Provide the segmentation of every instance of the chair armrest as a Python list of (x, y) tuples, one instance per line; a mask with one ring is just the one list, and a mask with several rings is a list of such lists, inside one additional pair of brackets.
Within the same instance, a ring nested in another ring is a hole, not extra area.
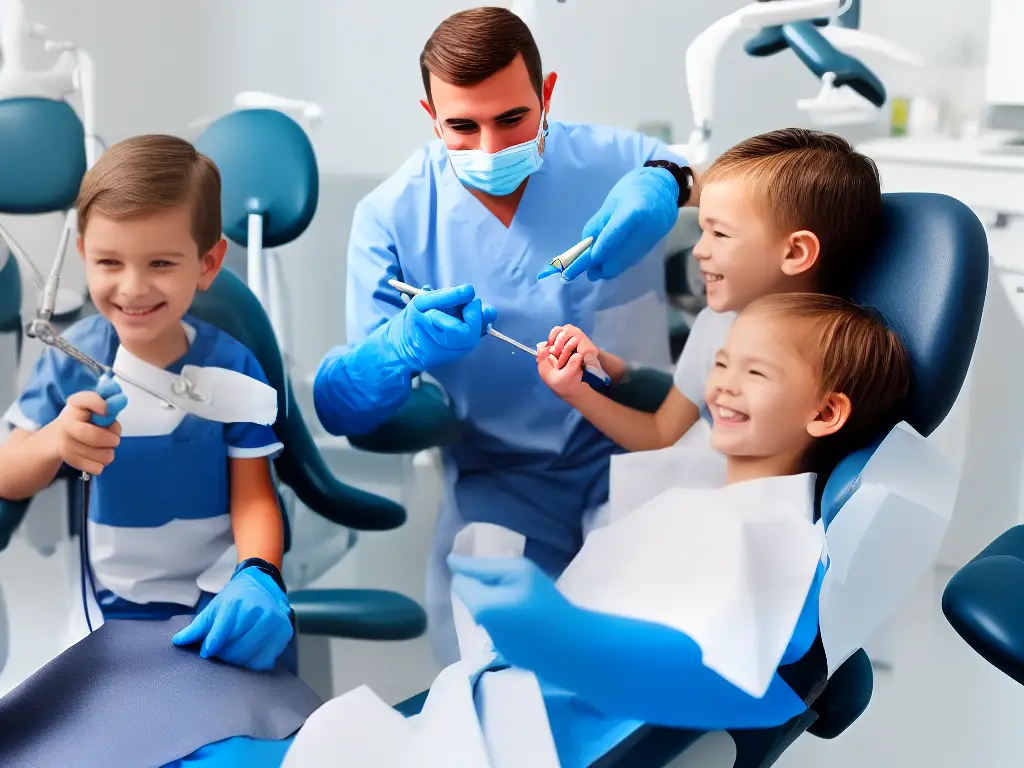
[(942, 599), (942, 611), (957, 633), (984, 659), (1019, 683), (1024, 685), (1024, 560), (1012, 554), (983, 554), (956, 573), (945, 588)]
[(419, 637), (426, 631), (427, 619), (423, 608), (410, 598), (395, 592), (365, 589), (304, 589), (290, 593), (290, 603), (296, 614), (298, 629), (301, 634), (343, 638), (377, 640), (407, 640)]
[(339, 525), (358, 530), (381, 531), (397, 528), (405, 522), (406, 512), (402, 506), (388, 499), (351, 487), (338, 480), (327, 466), (304, 421), (294, 400), (293, 390), (289, 386), (288, 397), (289, 417), (279, 420), (275, 428), (279, 438), (288, 448), (275, 461), (275, 467), (281, 481), (293, 489), (300, 500), (314, 512)]
[(24, 518), (31, 502), (31, 498), (25, 500), (15, 501), (0, 499), (0, 551), (6, 549), (12, 537)]
[(607, 395), (613, 400), (628, 407), (650, 413), (656, 412), (664, 401), (673, 385), (673, 378), (670, 373), (650, 368), (642, 368), (631, 371), (624, 380), (612, 386)]
[(413, 389), (408, 399), (394, 415), (378, 429), (366, 434), (348, 436), (349, 443), (355, 448), (370, 452), (386, 454), (405, 454), (453, 444), (462, 436), (463, 428), (451, 407), (445, 402), (442, 390), (436, 385), (421, 381), (420, 386)]
[(873, 673), (870, 660), (862, 648), (855, 653), (837, 669), (828, 682), (825, 689), (810, 707), (819, 717), (807, 730), (821, 739), (833, 739), (847, 729), (866, 709), (870, 701), (873, 690)]

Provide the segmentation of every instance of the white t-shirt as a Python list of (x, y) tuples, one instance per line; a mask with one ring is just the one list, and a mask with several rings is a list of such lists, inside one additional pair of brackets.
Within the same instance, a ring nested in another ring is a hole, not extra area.
[(675, 369), (674, 376), (675, 385), (683, 395), (698, 407), (702, 418), (710, 423), (710, 415), (705, 400), (705, 387), (707, 378), (713, 368), (716, 355), (723, 345), (730, 329), (737, 316), (735, 312), (718, 313), (706, 307), (697, 315)]

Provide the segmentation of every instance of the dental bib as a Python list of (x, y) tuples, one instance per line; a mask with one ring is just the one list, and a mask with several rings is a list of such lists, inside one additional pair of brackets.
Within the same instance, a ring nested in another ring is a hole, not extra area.
[[(158, 431), (142, 430), (133, 433), (165, 434), (161, 422), (175, 424), (187, 413), (208, 420), (223, 423), (246, 423), (272, 425), (277, 419), (277, 391), (267, 384), (238, 372), (224, 368), (186, 365), (178, 375), (143, 361), (128, 351), (123, 345), (117, 351), (113, 366), (115, 379), (127, 396), (129, 403), (121, 415), (122, 424), (127, 419), (141, 419)], [(173, 405), (172, 409), (123, 377), (152, 389)]]

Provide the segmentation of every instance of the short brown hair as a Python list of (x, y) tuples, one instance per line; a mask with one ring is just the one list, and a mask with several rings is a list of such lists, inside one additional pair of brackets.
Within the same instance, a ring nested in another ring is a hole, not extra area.
[(89, 217), (94, 210), (111, 218), (127, 218), (185, 204), (191, 207), (192, 234), (201, 255), (205, 255), (222, 237), (221, 204), (221, 180), (219, 172), (212, 160), (197, 151), (191, 143), (170, 135), (142, 135), (118, 143), (109, 148), (84, 176), (76, 203), (79, 231), (85, 233)]
[(433, 107), (430, 83), (430, 73), (447, 83), (457, 86), (473, 86), (487, 79), (513, 63), (517, 56), (522, 56), (533, 86), (539, 98), (543, 98), (543, 72), (540, 53), (530, 29), (520, 17), (508, 9), (497, 7), (481, 7), (460, 12), (448, 17), (436, 28), (427, 41), (420, 56), (420, 68), (428, 102)]
[(832, 392), (845, 394), (851, 402), (851, 412), (845, 425), (833, 435), (816, 440), (808, 457), (809, 469), (827, 475), (844, 456), (867, 445), (901, 421), (911, 381), (911, 368), (908, 353), (895, 332), (890, 329), (878, 313), (841, 298), (823, 294), (803, 293), (772, 294), (756, 300), (743, 310), (743, 314), (781, 317), (801, 324), (799, 352), (816, 370), (821, 394)]
[(819, 264), (815, 267), (816, 287), (831, 294), (848, 290), (848, 283), (865, 251), (873, 246), (881, 229), (882, 217), (881, 183), (876, 165), (870, 158), (856, 151), (848, 141), (836, 135), (799, 128), (787, 128), (752, 137), (729, 149), (716, 159), (705, 174), (702, 183), (706, 184), (726, 178), (741, 177), (753, 187), (756, 202), (780, 231), (810, 230), (818, 237), (820, 245)]

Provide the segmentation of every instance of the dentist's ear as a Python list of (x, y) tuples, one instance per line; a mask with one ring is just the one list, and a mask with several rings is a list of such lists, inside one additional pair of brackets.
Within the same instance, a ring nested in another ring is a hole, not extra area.
[(431, 119), (432, 129), (439, 140), (442, 138), (436, 119), (436, 114), (434, 110), (426, 100), (420, 100), (420, 104), (430, 117)]
[(848, 397), (841, 393), (830, 393), (825, 399), (815, 419), (807, 425), (807, 431), (813, 438), (821, 438), (835, 433), (841, 429), (847, 421), (852, 410), (852, 406)]

